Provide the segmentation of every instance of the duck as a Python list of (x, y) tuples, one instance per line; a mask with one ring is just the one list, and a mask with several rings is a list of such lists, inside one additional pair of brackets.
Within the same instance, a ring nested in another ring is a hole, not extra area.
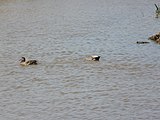
[(33, 65), (37, 65), (37, 60), (26, 60), (25, 56), (24, 58), (23, 56), (20, 60), (20, 65), (24, 66)]
[(101, 56), (93, 55), (91, 57), (93, 61), (99, 61), (100, 57)]
[(86, 58), (86, 60), (99, 61), (100, 57), (101, 56), (95, 55), (91, 55), (91, 56)]

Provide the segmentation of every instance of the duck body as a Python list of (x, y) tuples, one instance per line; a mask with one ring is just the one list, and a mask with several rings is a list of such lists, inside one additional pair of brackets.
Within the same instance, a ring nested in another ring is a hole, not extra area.
[(100, 57), (101, 56), (94, 55), (92, 56), (91, 56), (93, 61), (99, 61)]
[(86, 60), (99, 61), (100, 57), (101, 56), (93, 55), (88, 57), (87, 56)]
[(37, 60), (26, 60), (25, 56), (24, 58), (23, 56), (20, 60), (20, 65), (26, 66), (31, 65), (37, 65)]

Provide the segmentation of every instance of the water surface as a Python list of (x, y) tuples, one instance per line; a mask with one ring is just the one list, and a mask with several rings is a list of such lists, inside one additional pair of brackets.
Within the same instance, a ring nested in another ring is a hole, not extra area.
[[(160, 73), (160, 53), (159, 55), (160, 46), (152, 42), (149, 44), (139, 45), (135, 43), (138, 41), (147, 41), (148, 37), (159, 31), (160, 25), (160, 19), (156, 19), (154, 15), (155, 9), (154, 3), (158, 3), (158, 0), (81, 0), (0, 0), (0, 90), (0, 119), (3, 120), (159, 120), (160, 116)], [(18, 60), (23, 56), (32, 59), (37, 59), (40, 65), (24, 67), (20, 66)], [(101, 56), (100, 62), (87, 61), (83, 60), (86, 56), (95, 54)]]

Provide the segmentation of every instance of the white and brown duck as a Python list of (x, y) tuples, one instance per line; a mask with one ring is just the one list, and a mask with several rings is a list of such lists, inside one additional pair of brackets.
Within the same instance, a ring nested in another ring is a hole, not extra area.
[(37, 65), (37, 60), (26, 60), (25, 56), (24, 58), (23, 56), (20, 60), (20, 65), (26, 66), (31, 65)]

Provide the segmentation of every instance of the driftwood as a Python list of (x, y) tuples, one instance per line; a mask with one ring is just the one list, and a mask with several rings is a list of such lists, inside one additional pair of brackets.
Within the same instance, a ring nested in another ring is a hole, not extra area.
[(140, 44), (148, 44), (150, 42), (144, 41), (138, 41), (135, 43)]
[(160, 32), (150, 37), (149, 38), (149, 39), (154, 41), (159, 44), (160, 44)]

